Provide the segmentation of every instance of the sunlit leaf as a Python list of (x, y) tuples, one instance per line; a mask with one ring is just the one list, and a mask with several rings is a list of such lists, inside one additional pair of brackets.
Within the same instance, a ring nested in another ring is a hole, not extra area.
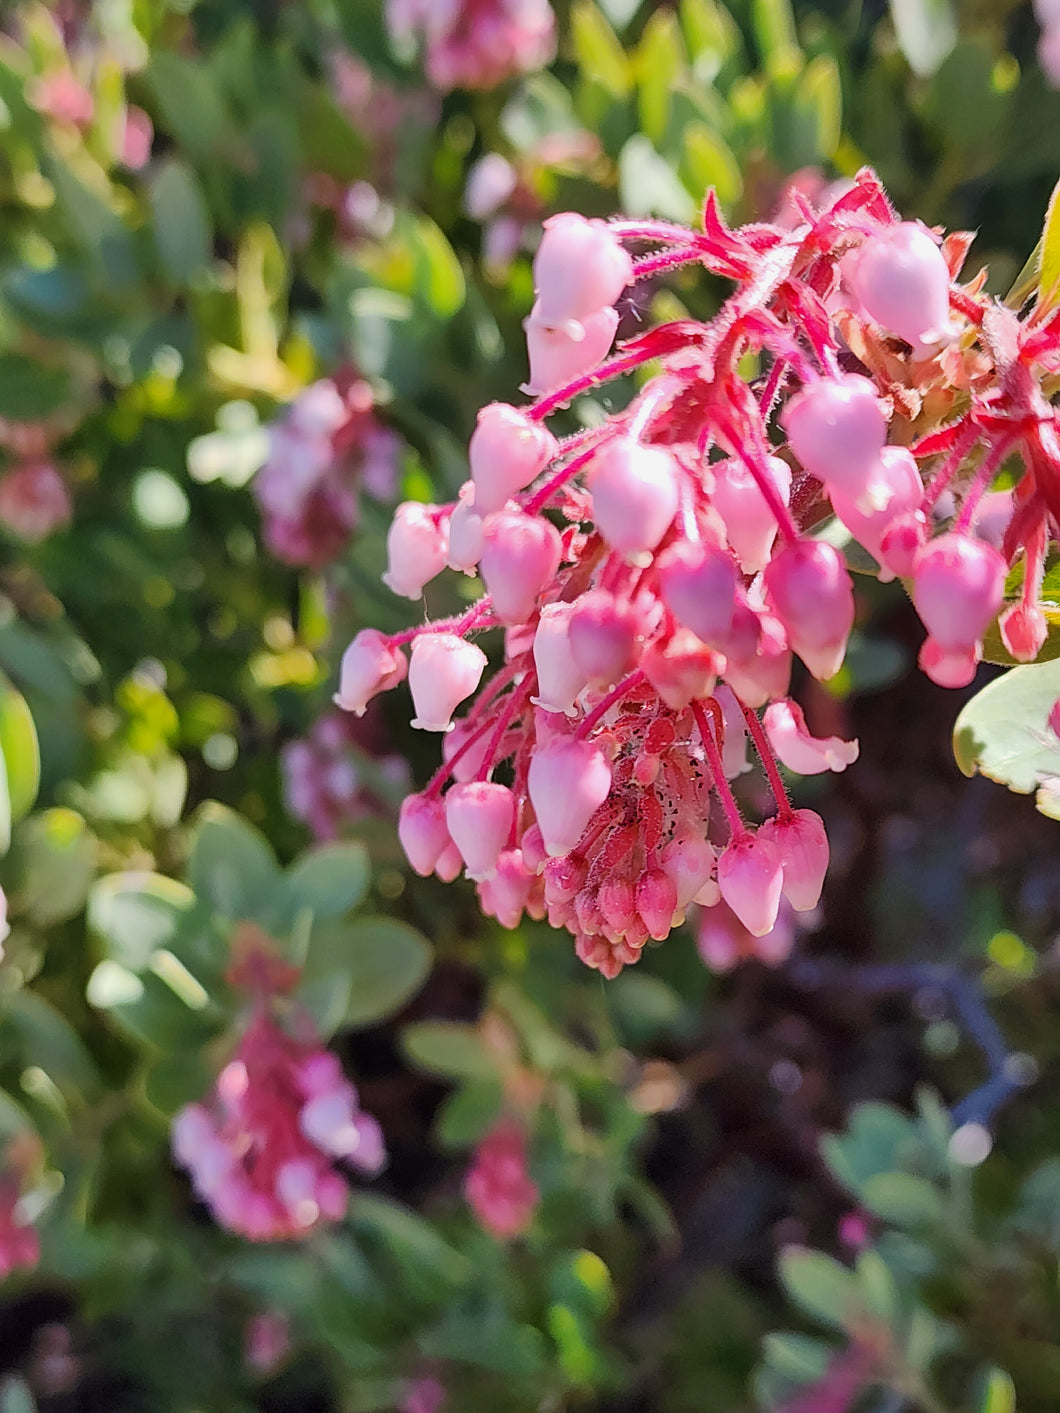
[(1014, 668), (990, 684), (968, 702), (957, 718), (953, 737), (954, 751), (958, 766), (969, 777), (977, 771), (1021, 794), (1037, 791), (1036, 806), (1051, 818), (1060, 819), (1060, 741), (1047, 722), (1051, 711), (1060, 696), (1060, 659)]

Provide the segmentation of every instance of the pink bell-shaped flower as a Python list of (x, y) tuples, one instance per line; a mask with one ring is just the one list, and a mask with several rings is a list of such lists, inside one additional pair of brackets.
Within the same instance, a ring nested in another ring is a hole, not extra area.
[(416, 715), (411, 724), (418, 729), (447, 732), (452, 729), (451, 716), (456, 707), (477, 689), (487, 662), (486, 654), (476, 646), (450, 633), (429, 633), (418, 636), (412, 644), (409, 683)]
[(675, 914), (682, 915), (691, 903), (699, 898), (713, 882), (716, 862), (715, 852), (706, 837), (688, 829), (679, 831), (664, 847), (660, 856), (661, 867), (673, 883), (675, 891)]
[(435, 876), (444, 883), (451, 883), (459, 876), (464, 866), (464, 861), (455, 843), (450, 843), (439, 857), (434, 870)]
[(982, 655), (981, 645), (977, 642), (967, 647), (949, 650), (942, 648), (936, 640), (929, 636), (922, 645), (918, 658), (919, 667), (937, 685), (950, 689), (958, 689), (971, 684)]
[(473, 482), (467, 481), (460, 489), (458, 500), (450, 516), (447, 552), (447, 564), (451, 568), (472, 576), (476, 570), (483, 551), (485, 536), (483, 516), (475, 505), (475, 488)]
[(576, 213), (560, 213), (544, 221), (544, 233), (533, 263), (534, 284), (538, 307), (543, 318), (555, 323), (567, 320), (583, 320), (604, 307), (614, 304), (633, 277), (633, 260), (606, 224), (599, 220), (588, 220)]
[(558, 444), (548, 429), (521, 410), (503, 403), (492, 403), (479, 411), (476, 429), (471, 438), (469, 452), (472, 479), (475, 489), (474, 507), (483, 516), (500, 510), (508, 499), (529, 485), (558, 453)]
[(621, 680), (636, 664), (639, 655), (640, 637), (639, 616), (631, 603), (618, 599), (606, 590), (594, 589), (586, 592), (572, 603), (568, 629), (571, 654), (587, 680), (599, 686), (609, 686)]
[(767, 837), (747, 831), (730, 840), (718, 859), (717, 874), (721, 896), (752, 935), (759, 938), (771, 931), (776, 921), (784, 878), (783, 862), (779, 850)]
[(531, 379), (522, 389), (533, 396), (547, 395), (582, 377), (596, 368), (605, 359), (611, 348), (618, 325), (618, 313), (611, 307), (603, 308), (581, 320), (570, 320), (554, 323), (541, 314), (539, 305), (535, 304), (525, 323)]
[(802, 708), (790, 698), (770, 703), (763, 716), (763, 723), (770, 745), (780, 762), (795, 773), (806, 776), (830, 771), (841, 772), (857, 760), (859, 752), (858, 740), (845, 741), (838, 737), (816, 738), (809, 733)]
[(688, 629), (679, 628), (666, 638), (657, 638), (646, 649), (641, 660), (641, 665), (648, 680), (665, 704), (673, 711), (684, 710), (692, 701), (704, 699), (712, 694), (718, 673), (722, 670), (724, 660)]
[(494, 917), (505, 929), (513, 929), (518, 926), (525, 910), (535, 881), (534, 876), (527, 868), (520, 849), (508, 849), (499, 854), (493, 876), (480, 882), (477, 891), (484, 914)]
[(915, 459), (906, 448), (886, 446), (880, 454), (880, 465), (870, 481), (875, 488), (875, 501), (862, 499), (836, 488), (830, 489), (830, 496), (836, 515), (864, 548), (881, 563), (880, 581), (885, 583), (894, 577), (894, 570), (883, 562), (882, 544), (885, 534), (899, 517), (916, 512), (925, 493)]
[(332, 698), (337, 707), (363, 717), (371, 698), (396, 686), (405, 679), (408, 669), (404, 654), (390, 643), (388, 638), (378, 630), (367, 628), (358, 633), (344, 652), (341, 662), (339, 690)]
[(593, 499), (593, 518), (601, 534), (610, 547), (634, 563), (645, 565), (669, 528), (679, 504), (678, 467), (672, 455), (663, 448), (645, 445), (623, 438), (607, 443), (594, 457), (586, 473), (587, 483)]
[(732, 642), (735, 615), (743, 600), (741, 574), (729, 550), (708, 542), (680, 541), (667, 549), (656, 564), (663, 601), (679, 623), (693, 632), (702, 642), (723, 652), (728, 652)]
[(549, 711), (575, 715), (575, 700), (587, 684), (587, 678), (575, 659), (571, 650), (569, 627), (574, 605), (570, 603), (554, 603), (542, 607), (535, 635), (533, 652), (537, 676), (537, 695), (531, 698), (532, 703)]
[[(784, 627), (778, 618), (764, 610), (756, 613), (750, 606), (740, 605), (734, 623), (734, 634), (725, 663), (725, 680), (746, 706), (756, 710), (770, 700), (783, 697), (789, 690), (792, 666), (792, 656)], [(752, 620), (758, 638), (751, 653), (740, 652), (737, 632), (744, 614)]]
[(786, 546), (773, 557), (764, 574), (765, 587), (774, 610), (786, 629), (790, 644), (816, 678), (825, 681), (837, 672), (844, 658), (847, 640), (854, 620), (854, 606), (852, 585), (840, 552), (826, 542), (802, 539)]
[(1011, 605), (1001, 616), (999, 623), (1002, 640), (1007, 651), (1019, 662), (1033, 662), (1048, 637), (1048, 623), (1042, 610), (1034, 603), (1017, 602)]
[(870, 317), (918, 350), (953, 337), (956, 331), (949, 318), (949, 272), (940, 248), (924, 226), (916, 222), (900, 222), (869, 236), (854, 254), (845, 273), (852, 290)]
[(398, 823), (398, 837), (405, 855), (414, 871), (422, 877), (430, 876), (434, 871), (440, 857), (452, 841), (447, 827), (445, 803), (440, 796), (418, 793), (407, 796), (400, 807)]
[(913, 510), (894, 516), (880, 537), (878, 557), (881, 565), (892, 577), (907, 578), (912, 575), (917, 556), (926, 543), (928, 534), (928, 519), (921, 510)]
[(809, 383), (787, 404), (782, 418), (791, 446), (802, 465), (830, 488), (842, 490), (856, 498), (863, 496), (877, 466), (886, 437), (887, 425), (872, 381), (855, 373)]
[(673, 927), (678, 899), (677, 888), (671, 876), (662, 868), (654, 868), (644, 873), (637, 881), (635, 895), (637, 912), (650, 937), (658, 941), (665, 940)]
[(558, 737), (533, 753), (528, 772), (528, 793), (548, 854), (553, 857), (566, 854), (577, 845), (594, 813), (607, 797), (611, 784), (611, 768), (601, 748), (590, 741)]
[(930, 636), (944, 653), (963, 653), (980, 639), (1002, 605), (1006, 574), (1006, 563), (997, 551), (984, 542), (958, 532), (949, 532), (931, 541), (918, 553), (913, 570), (913, 603)]
[(772, 842), (783, 864), (782, 892), (797, 912), (811, 911), (819, 901), (829, 859), (829, 848), (823, 822), (815, 812), (807, 809), (799, 809), (786, 816), (776, 816), (760, 826), (757, 837)]
[[(724, 521), (727, 539), (745, 574), (756, 574), (768, 563), (777, 531), (776, 519), (752, 472), (740, 460), (728, 459), (711, 465), (716, 484), (710, 501)], [(791, 485), (791, 469), (779, 457), (771, 456), (766, 459), (765, 468), (784, 506), (789, 504)]]
[(465, 861), (468, 878), (480, 882), (493, 876), (501, 852), (508, 843), (515, 817), (515, 798), (508, 788), (496, 782), (476, 781), (452, 786), (445, 796), (446, 820), (450, 835)]
[(522, 624), (532, 616), (542, 589), (554, 578), (561, 559), (561, 539), (558, 531), (548, 520), (516, 510), (505, 510), (487, 519), (485, 530), (485, 543), (480, 563), (483, 581), (491, 597), (494, 611), (501, 621), (508, 624)]
[(446, 567), (448, 548), (445, 528), (438, 522), (437, 508), (416, 502), (405, 502), (397, 508), (387, 536), (388, 567), (381, 579), (397, 595), (415, 600), (421, 597), (424, 586)]

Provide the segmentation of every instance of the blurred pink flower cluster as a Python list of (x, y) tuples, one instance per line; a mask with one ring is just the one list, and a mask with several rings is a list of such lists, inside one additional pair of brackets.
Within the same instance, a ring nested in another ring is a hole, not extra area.
[(20, 1181), (12, 1172), (0, 1173), (0, 1281), (18, 1269), (33, 1270), (40, 1260), (40, 1245), (37, 1233), (33, 1226), (23, 1218), (20, 1208)]
[[(723, 901), (751, 939), (773, 935), (782, 901), (799, 914), (816, 908), (829, 858), (823, 821), (790, 803), (779, 764), (798, 774), (844, 769), (857, 758), (857, 742), (812, 737), (790, 690), (794, 659), (822, 682), (842, 668), (857, 605), (842, 551), (815, 531), (831, 519), (878, 562), (880, 578), (904, 577), (928, 634), (919, 663), (940, 686), (970, 683), (1014, 563), (1025, 566), (1022, 591), (999, 620), (1004, 646), (1022, 662), (1035, 658), (1047, 628), (1037, 599), (1046, 550), (1060, 515), (1060, 440), (1040, 379), (1060, 366), (1060, 312), (1020, 319), (971, 285), (954, 283), (970, 238), (938, 239), (922, 225), (899, 220), (873, 173), (865, 171), (822, 212), (794, 192), (794, 220), (729, 230), (708, 194), (701, 232), (654, 221), (591, 221), (569, 213), (548, 220), (534, 264), (536, 302), (526, 323), (532, 407), (494, 403), (482, 409), (469, 449), (471, 477), (452, 506), (399, 505), (389, 534), (386, 585), (411, 600), (445, 567), (480, 576), (485, 593), (464, 615), (390, 636), (366, 628), (344, 654), (337, 705), (361, 714), (371, 697), (408, 679), (416, 727), (443, 734), (443, 764), (424, 790), (404, 802), (398, 832), (413, 869), (450, 880), (464, 867), (487, 912), (513, 927), (524, 911), (571, 930), (581, 959), (611, 977), (682, 920), (691, 904)], [(641, 333), (610, 352), (628, 286), (683, 265), (699, 265), (736, 285), (712, 321), (680, 320)], [(660, 365), (627, 407), (559, 442), (545, 423), (559, 408), (650, 361)], [(745, 818), (728, 782), (741, 768), (747, 738), (762, 762), (776, 810), (756, 827)], [(984, 539), (978, 519), (996, 472), (1017, 453), (1027, 469)], [(487, 628), (503, 629), (503, 656), (494, 668), (477, 639)], [(752, 358), (761, 371), (749, 382), (741, 371)], [(735, 938), (725, 957), (747, 951)]]
[(172, 1144), (175, 1160), (190, 1173), (195, 1191), (221, 1225), (251, 1240), (268, 1241), (302, 1237), (322, 1223), (338, 1221), (345, 1213), (349, 1191), (348, 1180), (336, 1164), (348, 1163), (369, 1177), (379, 1173), (387, 1159), (378, 1121), (360, 1109), (356, 1088), (344, 1077), (338, 1059), (312, 1038), (295, 1039), (274, 1018), (266, 991), (288, 981), (287, 973), (262, 951), (242, 960), (233, 975), (257, 978), (261, 988), (252, 1019), (241, 1036), (235, 1053), (219, 1074), (209, 1099), (184, 1106), (172, 1123)]
[(315, 722), (306, 737), (287, 742), (280, 753), (285, 801), (291, 813), (306, 824), (318, 841), (335, 840), (348, 826), (385, 808), (366, 781), (357, 760), (357, 751), (374, 756), (372, 764), (376, 777), (397, 791), (408, 787), (409, 769), (405, 758), (392, 754), (380, 754), (374, 749), (379, 743), (367, 732), (356, 729), (362, 724), (337, 712), (329, 712)]
[(554, 58), (556, 44), (555, 17), (548, 0), (387, 0), (385, 19), (396, 40), (407, 43), (416, 38), (423, 44), (425, 69), (432, 84), (444, 92), (454, 88), (490, 89), (517, 74), (543, 68)]
[(487, 1232), (501, 1240), (510, 1239), (525, 1232), (532, 1222), (539, 1200), (539, 1190), (527, 1171), (527, 1144), (525, 1130), (515, 1120), (503, 1120), (492, 1128), (478, 1144), (464, 1182), (464, 1194), (478, 1221)]
[(397, 482), (401, 440), (377, 419), (371, 388), (363, 379), (347, 376), (320, 380), (304, 390), (269, 429), (269, 453), (252, 486), (264, 518), (264, 539), (273, 553), (289, 564), (320, 568), (342, 555), (358, 522), (361, 490), (383, 500), (392, 498)]

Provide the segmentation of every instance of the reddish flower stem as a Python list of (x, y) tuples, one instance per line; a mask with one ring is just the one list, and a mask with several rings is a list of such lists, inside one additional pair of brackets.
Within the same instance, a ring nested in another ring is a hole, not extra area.
[(684, 244), (705, 239), (690, 228), (669, 222), (653, 221), (615, 220), (607, 223), (609, 231), (620, 239), (679, 243)]
[(633, 278), (635, 281), (666, 270), (697, 262), (702, 258), (702, 251), (695, 245), (677, 246), (670, 250), (643, 257), (635, 261)]
[(494, 733), (490, 740), (482, 763), (476, 776), (476, 781), (486, 781), (497, 761), (497, 755), (504, 736), (516, 711), (526, 703), (532, 690), (536, 687), (536, 675), (531, 673), (523, 683), (513, 688), (498, 717)]
[(720, 708), (712, 697), (706, 702), (693, 701), (692, 708), (713, 780), (714, 787), (723, 808), (733, 842), (749, 833), (743, 820), (731, 789), (725, 776), (720, 747), (711, 725), (707, 718), (708, 712), (720, 714)]
[(737, 698), (743, 714), (756, 751), (761, 760), (777, 805), (779, 817), (783, 820), (790, 819), (794, 813), (790, 799), (762, 723), (757, 714)]
[(524, 503), (523, 508), (526, 513), (532, 515), (537, 513), (545, 507), (556, 492), (560, 489), (590, 462), (595, 454), (596, 444), (580, 452), (556, 472)]
[(799, 529), (788, 508), (784, 503), (771, 477), (757, 458), (764, 460), (766, 453), (757, 445), (749, 449), (728, 423), (722, 426), (727, 441), (753, 476), (777, 523), (779, 532), (788, 544), (796, 543), (800, 537)]
[(402, 646), (427, 633), (451, 633), (457, 636), (462, 636), (474, 629), (482, 629), (497, 626), (499, 621), (491, 617), (492, 602), (489, 595), (484, 595), (465, 614), (422, 624), (389, 636), (387, 640), (391, 647)]
[(581, 740), (586, 738), (589, 733), (610, 708), (615, 703), (645, 680), (645, 674), (642, 668), (637, 668), (613, 688), (581, 722), (576, 733), (576, 739)]
[(471, 733), (453, 754), (448, 761), (444, 761), (431, 778), (422, 793), (427, 798), (440, 794), (445, 783), (451, 775), (455, 766), (478, 740), (479, 740), (490, 730), (494, 723), (488, 720)]
[(969, 529), (976, 508), (994, 476), (1004, 460), (1019, 439), (1018, 433), (1003, 438), (987, 452), (966, 494), (954, 527), (956, 531), (963, 532)]
[(926, 489), (919, 509), (925, 514), (929, 513), (958, 470), (978, 438), (979, 430), (970, 419), (956, 434), (948, 455)]
[(633, 353), (620, 354), (602, 363), (595, 369), (542, 398), (533, 406), (527, 409), (527, 416), (536, 421), (544, 420), (556, 410), (566, 405), (575, 397), (597, 385), (628, 372), (658, 356), (656, 351), (640, 349)]

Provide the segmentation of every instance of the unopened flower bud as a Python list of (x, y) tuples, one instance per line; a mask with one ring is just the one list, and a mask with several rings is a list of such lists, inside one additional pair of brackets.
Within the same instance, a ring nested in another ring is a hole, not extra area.
[(578, 843), (594, 813), (607, 797), (611, 783), (611, 768), (601, 749), (591, 741), (560, 737), (534, 752), (528, 771), (528, 792), (549, 856), (565, 855)]
[(477, 781), (452, 786), (446, 795), (446, 821), (450, 835), (465, 861), (468, 877), (476, 882), (492, 877), (500, 854), (508, 842), (515, 816), (515, 798), (508, 788), (496, 782)]
[(829, 860), (829, 848), (823, 822), (815, 812), (800, 808), (786, 817), (779, 815), (765, 822), (758, 830), (758, 840), (767, 839), (775, 846), (783, 865), (783, 893), (797, 912), (811, 911), (818, 904)]
[(802, 465), (830, 488), (834, 487), (857, 498), (861, 496), (878, 462), (886, 438), (887, 426), (872, 381), (857, 374), (844, 374), (837, 378), (823, 379), (807, 385), (787, 404), (782, 419), (794, 451)]
[(980, 640), (1002, 604), (1006, 571), (1005, 561), (997, 551), (985, 543), (958, 532), (949, 532), (931, 541), (918, 553), (913, 570), (913, 602), (929, 634), (943, 653), (962, 653)]
[(790, 644), (816, 678), (825, 681), (837, 672), (844, 658), (847, 640), (854, 621), (854, 606), (852, 585), (839, 551), (822, 541), (800, 540), (784, 547), (767, 566), (764, 577), (766, 590), (775, 612), (785, 627)]
[(451, 568), (470, 575), (475, 573), (484, 545), (484, 520), (474, 503), (476, 491), (472, 482), (468, 481), (461, 487), (458, 500), (450, 516), (447, 552), (447, 564)]
[(571, 649), (569, 627), (574, 605), (569, 603), (553, 603), (542, 608), (534, 640), (533, 651), (538, 683), (537, 695), (530, 700), (548, 711), (573, 715), (575, 700), (587, 684), (587, 679), (575, 659)]
[(750, 933), (757, 938), (763, 936), (775, 926), (782, 889), (784, 873), (781, 856), (775, 845), (766, 837), (746, 832), (730, 840), (718, 859), (718, 881), (722, 897)]
[(639, 645), (639, 617), (632, 604), (618, 599), (606, 590), (594, 589), (583, 594), (573, 602), (568, 628), (571, 653), (580, 670), (590, 682), (600, 686), (609, 686), (619, 681), (636, 665)]
[(580, 320), (568, 320), (555, 324), (540, 313), (540, 305), (535, 304), (524, 324), (526, 334), (531, 378), (523, 390), (536, 396), (552, 393), (595, 369), (604, 359), (610, 350), (618, 324), (618, 313), (609, 306)]
[(528, 486), (557, 454), (558, 444), (547, 428), (519, 409), (502, 403), (492, 403), (480, 410), (469, 448), (471, 474), (475, 489), (474, 507), (480, 515), (485, 516), (501, 509), (509, 498)]
[(696, 635), (702, 642), (725, 652), (733, 634), (734, 618), (742, 599), (742, 582), (739, 570), (729, 550), (710, 543), (682, 541), (669, 547), (656, 564), (663, 601), (677, 620)]
[(549, 521), (512, 509), (492, 516), (486, 521), (485, 542), (480, 564), (483, 581), (491, 597), (494, 611), (501, 621), (510, 624), (523, 624), (533, 613), (542, 590), (556, 574), (561, 559), (561, 541), (559, 533)]
[(544, 221), (544, 233), (533, 263), (535, 292), (542, 317), (556, 323), (571, 319), (582, 320), (603, 308), (614, 304), (633, 276), (633, 261), (604, 221), (587, 219), (575, 213), (559, 213)]
[(672, 455), (661, 447), (648, 446), (623, 438), (606, 444), (594, 457), (587, 471), (587, 483), (593, 498), (593, 516), (598, 529), (609, 546), (634, 563), (646, 564), (669, 528), (679, 504), (678, 467)]
[[(745, 574), (756, 574), (768, 563), (777, 531), (776, 519), (752, 472), (741, 461), (729, 459), (711, 465), (716, 482), (711, 502), (724, 521), (727, 539)], [(765, 468), (781, 502), (786, 506), (790, 500), (791, 468), (777, 456), (766, 457)]]
[(953, 337), (955, 330), (949, 318), (949, 272), (940, 249), (925, 227), (917, 222), (901, 222), (869, 236), (854, 254), (847, 273), (848, 280), (856, 296), (870, 317), (918, 350)]
[(451, 842), (448, 828), (444, 801), (437, 795), (418, 793), (406, 797), (400, 808), (398, 823), (398, 837), (410, 865), (417, 874), (425, 878), (433, 873), (440, 857)]

